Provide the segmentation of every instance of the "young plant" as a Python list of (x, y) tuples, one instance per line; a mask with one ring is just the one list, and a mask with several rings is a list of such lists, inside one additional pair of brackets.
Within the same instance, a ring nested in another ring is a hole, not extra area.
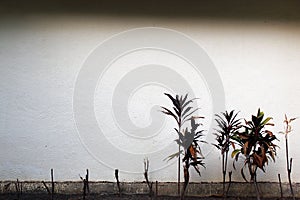
[(292, 164), (292, 158), (289, 159), (288, 142), (288, 134), (292, 131), (291, 122), (297, 119), (298, 118), (293, 118), (289, 119), (288, 120), (287, 115), (285, 115), (285, 121), (284, 119), (285, 128), (284, 132), (279, 132), (285, 134), (286, 153), (286, 162), (287, 166), (288, 178), (290, 188), (293, 199), (295, 200), (295, 196), (293, 191), (291, 178)]
[(270, 131), (266, 130), (266, 126), (274, 126), (274, 124), (268, 122), (273, 118), (269, 117), (264, 119), (264, 113), (259, 110), (258, 108), (258, 112), (256, 116), (252, 115), (252, 119), (249, 121), (245, 120), (244, 131), (237, 134), (233, 139), (240, 145), (241, 149), (235, 149), (232, 153), (232, 157), (235, 157), (236, 162), (238, 159), (240, 154), (244, 155), (245, 158), (244, 165), (241, 170), (242, 177), (248, 182), (245, 176), (243, 171), (244, 167), (248, 167), (250, 175), (250, 181), (254, 183), (257, 195), (257, 199), (260, 199), (257, 184), (256, 178), (257, 168), (261, 169), (264, 173), (266, 165), (271, 157), (275, 162), (276, 148), (277, 146), (272, 142), (277, 139), (275, 135)]
[[(182, 159), (184, 171), (184, 178), (185, 180), (183, 190), (181, 194), (181, 198), (184, 198), (185, 191), (189, 182), (189, 167), (193, 166), (200, 175), (199, 165), (204, 166), (203, 158), (199, 144), (199, 142), (204, 142), (198, 139), (203, 135), (203, 130), (197, 132), (197, 130), (201, 123), (196, 123), (196, 118), (204, 118), (192, 115), (199, 109), (197, 108), (193, 108), (192, 104), (195, 99), (188, 99), (188, 94), (181, 96), (177, 95), (173, 98), (172, 95), (165, 93), (166, 96), (172, 101), (173, 105), (173, 112), (172, 110), (162, 106), (162, 112), (167, 115), (172, 116), (176, 121), (177, 125), (174, 129), (178, 135), (178, 139), (176, 141), (179, 147), (178, 152), (168, 157), (170, 159), (168, 160), (178, 157), (178, 194), (180, 194), (180, 165), (181, 161), (180, 158), (180, 154), (184, 155), (183, 159)], [(190, 120), (191, 128), (183, 128), (183, 125)]]
[(216, 117), (215, 121), (217, 122), (218, 126), (215, 133), (216, 137), (217, 144), (212, 144), (216, 147), (221, 151), (222, 159), (222, 164), (223, 184), (223, 196), (225, 196), (225, 184), (227, 169), (228, 153), (231, 145), (232, 146), (234, 147), (234, 142), (233, 144), (232, 138), (239, 133), (240, 132), (238, 132), (241, 127), (241, 122), (239, 118), (237, 118), (238, 113), (235, 113), (233, 109), (229, 114), (227, 111), (221, 113), (221, 115), (216, 114), (217, 119)]

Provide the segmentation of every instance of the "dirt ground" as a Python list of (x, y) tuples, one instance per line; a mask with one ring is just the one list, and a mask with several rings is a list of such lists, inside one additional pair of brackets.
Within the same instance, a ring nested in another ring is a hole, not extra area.
[[(179, 197), (163, 196), (158, 196), (157, 198), (153, 197), (152, 198), (147, 195), (123, 195), (120, 197), (116, 195), (91, 194), (84, 199), (89, 200), (157, 200), (176, 200), (180, 199)], [(22, 194), (19, 198), (17, 194), (0, 194), (0, 200), (51, 200), (51, 196), (47, 194)], [(84, 198), (80, 195), (69, 195), (57, 194), (54, 196), (54, 200), (81, 200)], [(188, 197), (188, 196), (184, 198), (187, 200), (221, 200), (224, 198), (220, 197)], [(225, 199), (228, 200), (238, 200), (242, 199), (249, 200), (256, 200), (256, 198), (245, 198), (233, 197), (229, 197)], [(263, 200), (279, 200), (282, 198), (260, 198)], [(293, 199), (291, 198), (283, 198), (286, 199)]]

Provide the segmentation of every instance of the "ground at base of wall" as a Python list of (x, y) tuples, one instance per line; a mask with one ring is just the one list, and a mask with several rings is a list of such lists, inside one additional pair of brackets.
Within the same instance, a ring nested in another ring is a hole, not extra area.
[[(85, 200), (139, 200), (176, 200), (180, 199), (179, 197), (169, 196), (164, 196), (152, 197), (152, 198), (148, 195), (140, 195), (142, 194), (136, 195), (124, 195), (124, 193), (121, 197), (117, 195), (113, 194), (110, 195), (106, 194), (105, 195), (101, 194), (91, 194), (87, 196), (86, 195)], [(50, 200), (51, 198), (52, 197), (46, 194), (30, 194), (26, 193), (28, 194), (22, 194), (19, 198), (17, 194), (0, 194), (0, 200)], [(81, 200), (83, 199), (82, 195), (78, 195), (78, 194), (75, 195), (55, 194), (53, 200)], [(223, 200), (223, 198), (221, 197), (192, 197), (188, 196), (184, 198), (187, 200)], [(256, 198), (252, 197), (227, 197), (226, 200), (256, 200)], [(287, 198), (261, 198), (261, 200), (281, 200), (279, 199), (286, 200), (291, 199), (293, 198), (289, 198), (285, 197)], [(300, 200), (300, 197), (295, 199)]]

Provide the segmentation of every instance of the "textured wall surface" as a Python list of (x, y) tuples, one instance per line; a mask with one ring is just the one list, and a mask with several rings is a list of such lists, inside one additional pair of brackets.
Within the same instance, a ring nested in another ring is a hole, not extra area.
[[(209, 183), (205, 182), (197, 183), (194, 182), (189, 184), (187, 191), (187, 196), (220, 196), (222, 193), (222, 183)], [(228, 197), (255, 197), (256, 194), (254, 185), (244, 182), (233, 182), (230, 187)], [(89, 185), (91, 195), (100, 194), (104, 195), (113, 194), (118, 194), (118, 187), (116, 182), (90, 182)], [(55, 182), (55, 191), (57, 197), (57, 194), (75, 194), (82, 195), (82, 182)], [(123, 194), (149, 194), (149, 188), (145, 182), (125, 182), (120, 185)], [(266, 198), (275, 198), (281, 196), (279, 184), (276, 182), (260, 182), (258, 186), (261, 192), (261, 197)], [(177, 194), (177, 183), (171, 182), (153, 182), (153, 194), (173, 196)], [(23, 194), (39, 194), (40, 196), (47, 195), (45, 187), (41, 182), (27, 182), (18, 183), (23, 186), (22, 187)], [(12, 194), (16, 193), (15, 184), (12, 182), (7, 181), (3, 182), (0, 182), (1, 189), (0, 194)], [(282, 183), (282, 190), (285, 197), (289, 196), (290, 192), (288, 183)], [(294, 184), (295, 192), (295, 196), (299, 198), (299, 183)], [(50, 188), (51, 182), (46, 182)]]
[[(117, 100), (117, 107), (112, 106), (115, 88), (121, 79), (138, 67), (146, 65), (153, 65), (153, 69), (159, 66), (167, 66), (169, 70), (178, 72), (194, 91), (195, 96), (199, 97), (200, 114), (205, 116), (203, 129), (209, 130), (213, 116), (213, 104), (209, 95), (212, 89), (205, 82), (205, 77), (196, 74), (188, 63), (168, 52), (146, 49), (129, 53), (111, 62), (108, 68), (98, 77), (94, 92), (93, 104), (95, 117), (104, 135), (94, 135), (78, 130), (78, 122), (74, 117), (74, 94), (80, 73), (86, 62), (99, 46), (110, 37), (121, 32), (136, 28), (147, 27), (160, 27), (177, 31), (189, 37), (203, 49), (218, 72), (224, 88), (226, 109), (241, 110), (240, 117), (249, 118), (260, 107), (268, 116), (272, 116), (276, 126), (271, 129), (276, 133), (283, 129), (283, 118), (285, 113), (293, 117), (300, 116), (300, 86), (299, 82), (300, 68), (300, 25), (299, 2), (295, 1), (282, 2), (272, 1), (243, 2), (239, 1), (231, 1), (223, 5), (218, 2), (163, 2), (150, 1), (142, 3), (133, 1), (124, 2), (92, 1), (88, 3), (81, 1), (58, 1), (22, 3), (15, 1), (1, 1), (0, 7), (0, 179), (42, 180), (49, 179), (49, 169), (54, 167), (56, 180), (79, 180), (79, 174), (84, 174), (86, 168), (90, 168), (92, 180), (114, 180), (114, 168), (120, 169), (120, 180), (125, 181), (143, 181), (143, 158), (148, 157), (150, 161), (150, 179), (162, 181), (176, 181), (176, 162), (162, 160), (176, 150), (176, 134), (171, 132), (174, 125), (170, 120), (162, 123), (162, 127), (154, 137), (133, 137), (117, 123), (116, 118), (127, 115), (136, 128), (136, 134), (143, 134), (142, 130), (153, 122), (163, 120), (155, 105), (170, 105), (162, 93), (171, 90), (157, 83), (159, 73), (149, 71), (141, 76), (145, 80), (151, 75), (157, 74), (153, 79), (136, 86), (126, 99)], [(212, 133), (208, 131), (206, 138), (209, 142), (203, 148), (206, 159), (206, 169), (202, 169), (202, 177), (192, 174), (192, 181), (221, 181), (221, 159), (218, 151), (210, 145), (213, 141)], [(276, 181), (278, 172), (282, 174), (282, 180), (286, 181), (284, 135), (278, 135), (279, 150), (276, 163), (269, 163), (267, 174), (259, 173), (259, 181)], [(290, 154), (294, 159), (294, 169), (299, 169), (300, 165), (298, 145), (300, 126), (300, 120), (294, 123), (294, 131), (290, 136)], [(88, 130), (91, 126), (91, 122), (87, 117), (79, 122)], [(300, 172), (293, 169), (293, 180), (300, 182)], [(233, 180), (241, 180), (238, 169), (233, 175)], [(113, 50), (122, 47), (121, 43), (106, 48)], [(141, 77), (134, 75), (129, 77), (131, 81)], [(128, 105), (125, 110), (118, 106), (124, 104)], [(183, 86), (172, 79), (177, 87)], [(107, 56), (105, 51), (98, 56)], [(88, 85), (90, 81), (88, 76), (85, 80)], [(170, 77), (166, 70), (165, 79)], [(118, 113), (111, 113), (114, 108)], [(126, 84), (120, 88), (126, 89)], [(88, 97), (82, 96), (83, 101)], [(85, 110), (84, 106), (78, 109)], [(104, 136), (105, 140), (98, 139)]]

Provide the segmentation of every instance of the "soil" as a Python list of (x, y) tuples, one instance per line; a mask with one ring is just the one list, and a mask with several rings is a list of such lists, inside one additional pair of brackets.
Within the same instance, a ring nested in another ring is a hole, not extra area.
[[(86, 200), (153, 200), (177, 200), (181, 199), (179, 197), (165, 196), (158, 196), (157, 198), (153, 197), (152, 198), (147, 195), (125, 195), (123, 194), (120, 198), (118, 195), (110, 194), (112, 195), (104, 194), (91, 194), (84, 199)], [(18, 198), (18, 194), (0, 194), (0, 200), (51, 200), (51, 196), (47, 194), (23, 194)], [(83, 199), (82, 195), (72, 195), (56, 194), (53, 199), (54, 200), (83, 200)], [(184, 200), (223, 200), (223, 198), (221, 197), (190, 197), (186, 196)], [(246, 197), (240, 198), (242, 197), (229, 197), (225, 199), (228, 200), (241, 200), (239, 199), (248, 200), (256, 200), (256, 198), (250, 197), (244, 198)], [(261, 198), (261, 200), (280, 200), (281, 198)], [(284, 199), (293, 199), (291, 198), (282, 198)]]

